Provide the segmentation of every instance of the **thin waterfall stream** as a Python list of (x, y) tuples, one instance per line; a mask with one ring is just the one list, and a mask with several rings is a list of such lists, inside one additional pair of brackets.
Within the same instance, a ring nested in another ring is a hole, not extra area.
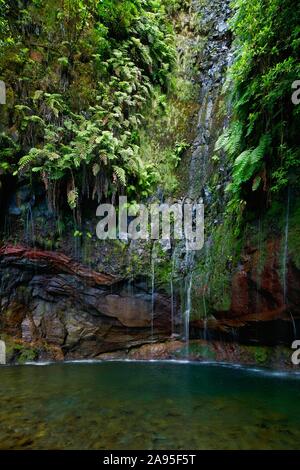
[(154, 241), (152, 248), (151, 255), (151, 340), (153, 343), (154, 339), (154, 327), (155, 307), (155, 264), (157, 260), (157, 243)]
[(174, 337), (175, 327), (175, 310), (174, 281), (175, 274), (176, 258), (176, 250), (174, 250), (172, 254), (171, 269), (170, 284), (171, 304), (171, 337)]
[(285, 225), (284, 240), (283, 261), (283, 297), (284, 305), (286, 305), (287, 301), (287, 287), (288, 265), (288, 251), (289, 231), (289, 227), (290, 205), (290, 189), (288, 189), (287, 196), (287, 201), (286, 218)]
[(184, 336), (186, 347), (186, 352), (188, 356), (189, 350), (190, 328), (190, 321), (192, 302), (191, 296), (192, 288), (193, 277), (193, 273), (191, 272), (187, 277), (185, 282), (186, 284), (185, 288), (186, 294), (186, 303), (184, 315)]
[(186, 351), (187, 356), (189, 352), (190, 330), (190, 323), (192, 307), (192, 296), (193, 276), (193, 272), (195, 256), (195, 252), (187, 250), (186, 255), (186, 259), (185, 261), (187, 274), (185, 280), (185, 290), (184, 288), (185, 293), (184, 314), (184, 336)]
[(300, 173), (299, 142), (300, 116), (300, 7), (295, 0), (176, 0), (18, 1), (0, 0), (0, 447), (11, 464), (15, 450), (61, 450), (55, 461), (66, 450), (90, 450), (99, 465), (121, 465), (137, 469), (140, 464), (202, 464), (203, 450), (300, 450)]
[[(208, 26), (207, 22), (214, 18), (213, 28), (209, 22), (211, 33), (202, 53), (203, 66), (199, 75), (200, 89), (197, 133), (192, 148), (189, 166), (189, 183), (186, 197), (195, 203), (201, 198), (206, 206), (210, 203), (210, 192), (206, 186), (210, 175), (211, 158), (215, 141), (215, 128), (221, 128), (225, 123), (218, 122), (217, 110), (226, 70), (232, 59), (231, 44), (227, 34), (228, 30), (227, 22), (230, 15), (229, 2), (225, 1), (220, 10), (217, 5), (205, 4), (204, 11), (208, 14), (202, 17), (200, 21), (205, 30)], [(192, 307), (193, 273), (197, 259), (202, 256), (206, 256), (206, 265), (208, 245), (199, 253), (191, 252), (186, 245), (185, 268), (187, 273), (185, 281), (184, 296), (184, 334), (187, 352), (189, 347), (189, 340), (190, 322)], [(205, 296), (203, 291), (203, 308), (204, 312), (203, 325), (203, 337), (207, 340), (207, 310)], [(208, 283), (209, 273), (205, 274), (204, 284)], [(228, 117), (224, 117), (225, 122)]]
[[(282, 263), (283, 267), (283, 300), (284, 306), (288, 307), (288, 294), (287, 290), (289, 255), (289, 230), (290, 208), (290, 188), (288, 188), (287, 195), (287, 202), (286, 215), (284, 235), (284, 240), (283, 259)], [(295, 320), (293, 314), (289, 309), (289, 314), (291, 318), (291, 322), (293, 331), (294, 339), (297, 339), (297, 329)]]

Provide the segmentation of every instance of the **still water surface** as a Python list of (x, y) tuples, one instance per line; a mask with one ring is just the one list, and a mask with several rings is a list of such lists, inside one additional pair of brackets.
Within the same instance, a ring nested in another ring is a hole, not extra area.
[(265, 373), (261, 371), (209, 364), (142, 362), (103, 362), (99, 363), (70, 363), (39, 366), (30, 365), (0, 368), (0, 449), (215, 449), (300, 449), (300, 377), (295, 375)]

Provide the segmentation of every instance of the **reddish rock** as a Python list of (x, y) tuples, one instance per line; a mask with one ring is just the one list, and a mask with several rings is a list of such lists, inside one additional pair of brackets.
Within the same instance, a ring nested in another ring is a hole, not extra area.
[(9, 259), (12, 264), (16, 261), (26, 260), (34, 262), (42, 262), (47, 265), (49, 272), (58, 272), (75, 275), (93, 284), (100, 285), (112, 285), (118, 281), (118, 279), (111, 275), (99, 273), (76, 262), (67, 256), (61, 253), (40, 250), (19, 246), (7, 245), (0, 248), (0, 259)]
[(58, 348), (67, 360), (94, 357), (103, 353), (120, 350), (124, 350), (139, 346), (152, 340), (164, 340), (170, 336), (171, 324), (170, 316), (171, 312), (169, 297), (156, 293), (154, 311), (152, 311), (152, 295), (137, 286), (131, 295), (118, 279), (112, 276), (95, 272), (75, 262), (63, 254), (20, 247), (8, 246), (0, 249), (1, 304), (0, 319), (0, 331), (20, 339), (25, 343), (45, 343), (51, 349)]
[(283, 280), (279, 258), (281, 240), (269, 240), (267, 244), (267, 249), (262, 267), (259, 266), (259, 262), (262, 258), (262, 254), (255, 248), (248, 247), (243, 258), (243, 263), (233, 276), (232, 280), (231, 303), (230, 309), (226, 312), (215, 312), (215, 316), (217, 320), (214, 325), (210, 323), (211, 327), (222, 328), (222, 326), (227, 327), (241, 327), (252, 322), (266, 322), (278, 320), (291, 320), (291, 314), (297, 318), (300, 317), (300, 305), (299, 301), (300, 279), (300, 272), (289, 261), (287, 271), (287, 291), (286, 300), (284, 297)]
[(43, 56), (40, 52), (36, 51), (32, 51), (34, 50), (30, 51), (30, 58), (34, 61), (40, 63), (42, 63), (43, 59)]

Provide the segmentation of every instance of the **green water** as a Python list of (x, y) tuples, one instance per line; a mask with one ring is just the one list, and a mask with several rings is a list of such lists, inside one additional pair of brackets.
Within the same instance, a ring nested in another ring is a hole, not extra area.
[(202, 449), (300, 449), (300, 379), (294, 376), (265, 374), (261, 372), (213, 365), (164, 363), (107, 362), (88, 364), (77, 363), (49, 365), (41, 367), (31, 366), (0, 367), (0, 449)]

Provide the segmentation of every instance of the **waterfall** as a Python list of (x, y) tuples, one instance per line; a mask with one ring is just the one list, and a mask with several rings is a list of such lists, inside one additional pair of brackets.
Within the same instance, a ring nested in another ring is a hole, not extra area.
[[(255, 299), (256, 307), (257, 311), (259, 311), (259, 306), (260, 308), (259, 301), (260, 297), (259, 293), (261, 281), (260, 276), (261, 278), (260, 267), (260, 259), (258, 258), (256, 270), (256, 279), (257, 277), (256, 286), (256, 301)], [(262, 256), (263, 249), (262, 248), (262, 220), (260, 215), (258, 223), (258, 250), (259, 256)]]
[(155, 240), (152, 247), (151, 258), (151, 339), (153, 342), (154, 338), (154, 327), (155, 307), (155, 263), (157, 259), (157, 251), (156, 244)]
[(189, 352), (189, 347), (190, 331), (189, 333), (190, 327), (190, 319), (192, 303), (191, 298), (192, 287), (193, 273), (191, 272), (187, 277), (185, 281), (185, 287), (186, 297), (185, 302), (184, 323), (184, 336), (186, 348), (186, 353), (188, 356)]
[[(284, 244), (283, 255), (282, 265), (283, 263), (283, 302), (285, 307), (287, 307), (288, 299), (287, 300), (288, 270), (288, 249), (289, 231), (289, 227), (290, 205), (290, 188), (288, 188), (287, 197), (286, 222), (285, 220)], [(293, 331), (294, 339), (297, 339), (297, 330), (295, 320), (293, 316), (292, 312), (289, 312), (291, 319), (292, 327)]]
[(25, 228), (25, 239), (27, 243), (34, 241), (34, 232), (35, 234), (34, 226), (34, 222), (31, 204), (29, 203), (27, 207), (26, 215)]
[[(231, 61), (232, 56), (230, 35), (228, 33), (229, 28), (227, 22), (231, 13), (229, 0), (201, 3), (201, 16), (199, 20), (199, 30), (203, 32), (207, 40), (201, 52), (201, 67), (198, 81), (201, 85), (199, 100), (200, 105), (198, 115), (197, 133), (192, 148), (189, 169), (189, 184), (186, 197), (194, 201), (202, 199), (207, 206), (211, 201), (211, 196), (208, 184), (212, 169), (211, 158), (213, 154), (215, 142), (221, 129), (225, 124), (226, 116), (220, 126), (218, 115), (221, 95), (227, 68)], [(190, 321), (192, 306), (193, 272), (196, 260), (201, 254), (189, 251), (187, 246), (184, 264), (186, 274), (184, 289), (184, 335), (187, 353), (189, 346)], [(205, 297), (205, 292), (203, 292), (204, 323), (204, 338), (207, 339), (207, 313)], [(207, 273), (203, 281), (207, 284), (210, 273)]]
[(185, 286), (184, 293), (185, 297), (184, 308), (184, 337), (186, 348), (186, 354), (188, 355), (189, 351), (190, 329), (190, 321), (192, 305), (192, 297), (193, 275), (193, 271), (195, 255), (195, 251), (186, 251), (186, 257), (185, 261), (186, 265), (186, 270), (187, 274), (185, 280)]
[(209, 268), (210, 256), (209, 258), (210, 252), (210, 242), (209, 240), (206, 244), (205, 249), (205, 268), (204, 270), (206, 274), (205, 273), (204, 283), (202, 287), (202, 291), (203, 311), (204, 315), (203, 326), (203, 338), (204, 340), (208, 340), (208, 327), (207, 329), (208, 320), (206, 302), (205, 298), (206, 290), (209, 280)]
[(175, 314), (174, 301), (175, 303), (174, 294), (174, 280), (175, 274), (176, 254), (176, 250), (173, 251), (172, 258), (171, 272), (170, 283), (171, 303), (171, 334), (172, 338), (174, 336), (175, 328)]
[(218, 111), (219, 101), (225, 77), (226, 70), (231, 61), (232, 56), (231, 49), (231, 42), (228, 32), (228, 26), (227, 22), (231, 14), (228, 0), (220, 2), (215, 0), (214, 2), (205, 2), (202, 6), (200, 23), (199, 27), (205, 32), (209, 31), (206, 44), (201, 54), (201, 70), (199, 80), (201, 84), (201, 88), (199, 100), (200, 106), (198, 117), (197, 135), (194, 142), (189, 171), (189, 185), (188, 196), (195, 199), (206, 193), (206, 185), (210, 176), (211, 158), (214, 148), (216, 137), (216, 128), (220, 128), (217, 115)]
[(283, 259), (283, 300), (285, 306), (287, 302), (287, 286), (288, 264), (288, 247), (289, 229), (289, 225), (290, 203), (290, 188), (288, 188), (287, 199), (287, 208), (286, 213), (285, 232), (284, 242)]
[(293, 315), (290, 311), (291, 320), (293, 328), (293, 331), (294, 339), (297, 339), (297, 332), (296, 323)]
[(203, 327), (204, 325), (203, 334), (203, 339), (206, 340), (208, 339), (208, 337), (207, 330), (208, 332), (207, 323), (208, 321), (207, 316), (206, 303), (205, 299), (205, 295), (203, 292), (203, 301), (204, 315)]

